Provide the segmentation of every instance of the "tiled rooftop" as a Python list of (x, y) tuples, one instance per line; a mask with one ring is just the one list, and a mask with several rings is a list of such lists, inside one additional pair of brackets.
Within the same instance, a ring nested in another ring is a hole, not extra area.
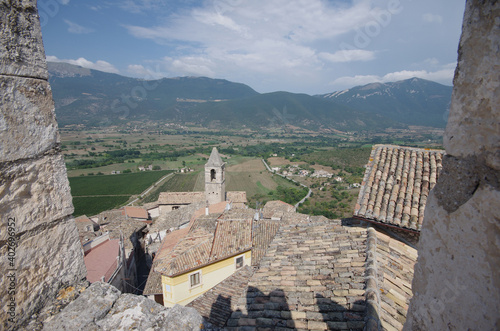
[(380, 326), (385, 330), (402, 330), (406, 318), (409, 302), (413, 294), (411, 287), (413, 276), (414, 267), (417, 257), (417, 250), (401, 242), (374, 228), (369, 228), (367, 240), (366, 285), (366, 293), (367, 305), (372, 306), (368, 310), (370, 315), (368, 319), (369, 323), (367, 326), (369, 330), (376, 329)]
[(229, 191), (227, 192), (226, 193), (226, 200), (235, 203), (247, 203), (247, 200), (246, 191)]
[(388, 330), (401, 330), (403, 325), (406, 320), (406, 314), (408, 309), (409, 301), (413, 295), (411, 288), (411, 284), (413, 279), (413, 272), (417, 257), (417, 250), (398, 241), (380, 232), (377, 232), (377, 263), (378, 271), (381, 312), (380, 317), (384, 328)]
[(146, 224), (144, 222), (137, 220), (128, 218), (122, 214), (122, 210), (111, 210), (109, 211), (105, 211), (98, 215), (99, 223), (101, 226), (101, 231), (105, 232), (108, 231), (111, 238), (116, 239), (120, 239), (120, 236), (123, 235), (124, 241), (124, 245), (127, 251), (131, 251), (134, 247), (134, 243), (132, 243), (130, 239), (133, 237), (134, 233), (139, 232), (146, 228)]
[(364, 288), (365, 280), (364, 273), (366, 232), (366, 228), (341, 226), (341, 221), (323, 221), (282, 226), (262, 260), (259, 268), (252, 277), (246, 294), (237, 299), (238, 304), (227, 324), (228, 330), (261, 328), (270, 329), (284, 328), (297, 329), (346, 329), (361, 330), (364, 326)]
[(232, 209), (227, 211), (225, 211), (223, 215), (221, 215), (220, 219), (239, 220), (246, 220), (253, 219), (253, 218), (255, 214), (255, 210), (250, 208), (244, 209), (236, 209)]
[(142, 219), (147, 220), (149, 217), (148, 213), (146, 209), (140, 207), (126, 206), (123, 209), (123, 214), (129, 217), (138, 219)]
[(150, 229), (150, 233), (157, 232), (164, 230), (167, 230), (172, 228), (176, 228), (182, 225), (182, 224), (189, 223), (193, 217), (194, 214), (200, 209), (204, 207), (205, 203), (200, 201), (199, 202), (184, 206), (182, 206), (178, 209), (165, 213), (161, 214), (154, 222)]
[(252, 247), (252, 220), (243, 221), (225, 220), (219, 220), (217, 227), (210, 257), (210, 262), (219, 260), (226, 257), (234, 255), (238, 253), (250, 250)]
[(269, 246), (278, 230), (280, 226), (280, 221), (266, 220), (260, 220), (253, 223), (253, 237), (252, 260), (252, 265), (259, 265), (260, 261), (265, 254)]
[(295, 211), (295, 207), (289, 204), (282, 201), (277, 200), (275, 201), (270, 201), (266, 203), (262, 211), (263, 217), (267, 219), (276, 218), (282, 218), (285, 213), (289, 212), (293, 212)]
[(416, 231), (420, 231), (423, 219), (425, 206), (429, 192), (435, 185), (442, 167), (442, 159), (444, 151), (385, 145), (375, 145), (372, 150), (369, 162), (367, 166), (355, 209), (354, 216), (360, 218)]
[(171, 204), (188, 204), (196, 202), (204, 201), (206, 200), (204, 192), (161, 192), (158, 199), (158, 205)]
[(229, 277), (187, 305), (189, 307), (195, 308), (197, 311), (211, 323), (222, 328), (231, 315), (232, 311), (236, 309), (236, 299), (243, 295), (246, 289), (249, 280), (253, 273), (253, 269), (248, 266), (244, 266)]
[[(205, 215), (193, 220), (188, 228), (175, 231), (170, 234), (164, 239), (164, 243), (158, 253), (158, 255), (155, 259), (155, 265), (154, 270), (168, 276), (174, 276), (202, 266), (212, 262), (220, 260), (251, 249), (252, 241), (252, 233), (251, 220), (244, 221), (224, 220), (217, 220), (217, 214)], [(171, 240), (175, 236), (175, 241)]]

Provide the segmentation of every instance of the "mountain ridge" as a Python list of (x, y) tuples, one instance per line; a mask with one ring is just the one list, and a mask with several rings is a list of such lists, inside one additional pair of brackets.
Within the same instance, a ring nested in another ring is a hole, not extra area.
[[(184, 77), (164, 78), (156, 80), (143, 80), (76, 66), (70, 64), (48, 62), (49, 80), (52, 87), (57, 117), (61, 125), (82, 124), (89, 127), (122, 124), (132, 121), (146, 121), (180, 123), (192, 123), (203, 126), (217, 128), (239, 128), (270, 129), (291, 126), (312, 130), (321, 129), (334, 129), (343, 131), (362, 130), (378, 130), (393, 127), (404, 127), (408, 125), (443, 126), (431, 115), (431, 121), (426, 121), (428, 115), (422, 105), (422, 100), (412, 100), (407, 85), (410, 80), (391, 83), (375, 83), (322, 95), (312, 95), (282, 91), (260, 94), (245, 84), (204, 77)], [(418, 95), (427, 100), (437, 93), (439, 101), (446, 93), (440, 90), (440, 84), (415, 78), (413, 83)], [(366, 91), (372, 91), (376, 97), (376, 106), (368, 107), (359, 100), (374, 99)], [(427, 102), (432, 110), (443, 106), (433, 104), (432, 100)], [(354, 99), (353, 92), (360, 96)], [(397, 86), (404, 86), (398, 90)]]
[(431, 81), (414, 77), (409, 79), (394, 82), (382, 83), (372, 83), (343, 90), (315, 96), (333, 101), (338, 104), (340, 104), (371, 113), (375, 112), (403, 123), (410, 125), (421, 125), (439, 127), (445, 127), (447, 113), (451, 100), (452, 87), (444, 85)]

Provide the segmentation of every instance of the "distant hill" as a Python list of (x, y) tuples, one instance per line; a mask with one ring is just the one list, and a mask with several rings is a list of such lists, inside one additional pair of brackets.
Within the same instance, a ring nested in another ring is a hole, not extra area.
[(442, 115), (450, 98), (451, 88), (435, 83), (416, 79), (388, 84), (373, 84), (320, 96), (282, 92), (260, 94), (246, 85), (225, 80), (202, 77), (189, 77), (167, 78), (149, 81), (88, 69), (68, 64), (48, 62), (49, 72), (58, 121), (61, 126), (72, 124), (82, 124), (88, 127), (122, 124), (134, 121), (183, 124), (188, 122), (213, 128), (269, 128), (293, 126), (312, 130), (335, 129), (344, 131), (365, 130), (374, 130), (411, 125), (445, 126)]
[(359, 130), (370, 130), (381, 129), (393, 126), (400, 126), (397, 122), (375, 114), (369, 114), (308, 95), (285, 92), (274, 92), (254, 96), (242, 99), (233, 99), (225, 102), (197, 105), (204, 110), (198, 113), (206, 115), (200, 119), (204, 124), (219, 123), (234, 127), (243, 126), (255, 128), (267, 128), (284, 127), (288, 125), (312, 130), (327, 129), (335, 129), (344, 131)]
[(445, 127), (446, 123), (446, 114), (450, 104), (451, 100), (452, 87), (439, 84), (435, 82), (417, 78), (411, 78), (411, 79), (388, 83), (374, 83), (362, 86), (358, 86), (345, 90), (317, 96), (351, 108), (371, 113), (375, 113), (409, 125), (420, 125), (436, 127)]
[(90, 126), (109, 124), (115, 124), (132, 120), (157, 120), (162, 119), (176, 121), (190, 120), (190, 114), (185, 112), (198, 102), (214, 102), (218, 100), (227, 100), (258, 95), (258, 93), (248, 86), (243, 84), (230, 82), (226, 80), (201, 77), (186, 77), (172, 78), (149, 81), (83, 68), (69, 64), (48, 62), (50, 81), (53, 93), (58, 121), (60, 125), (75, 124), (84, 124)]

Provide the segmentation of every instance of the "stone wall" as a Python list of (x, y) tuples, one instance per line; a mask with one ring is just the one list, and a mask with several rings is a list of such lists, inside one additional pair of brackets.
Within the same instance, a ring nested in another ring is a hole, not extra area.
[(83, 254), (74, 220), (72, 218), (73, 206), (63, 158), (60, 152), (58, 135), (51, 90), (48, 81), (48, 75), (36, 4), (36, 0), (0, 0), (0, 216), (0, 296), (2, 303), (0, 314), (0, 329), (13, 328), (43, 306), (48, 299), (54, 296), (63, 284), (72, 284), (85, 277), (86, 271), (83, 261)]
[(447, 155), (443, 161), (443, 171), (428, 200), (419, 245), (419, 255), (413, 282), (413, 296), (404, 330), (500, 330), (500, 228), (500, 193), (499, 189), (500, 165), (500, 84), (499, 80), (500, 66), (500, 2), (491, 0), (467, 0), (459, 49), (458, 67), (455, 73), (451, 109), (444, 140)]

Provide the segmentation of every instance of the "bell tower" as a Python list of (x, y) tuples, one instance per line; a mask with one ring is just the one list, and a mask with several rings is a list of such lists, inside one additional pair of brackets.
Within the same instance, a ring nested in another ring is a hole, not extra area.
[(222, 160), (215, 146), (212, 151), (209, 159), (205, 166), (205, 193), (206, 199), (209, 204), (214, 204), (220, 202), (225, 201), (225, 164)]

